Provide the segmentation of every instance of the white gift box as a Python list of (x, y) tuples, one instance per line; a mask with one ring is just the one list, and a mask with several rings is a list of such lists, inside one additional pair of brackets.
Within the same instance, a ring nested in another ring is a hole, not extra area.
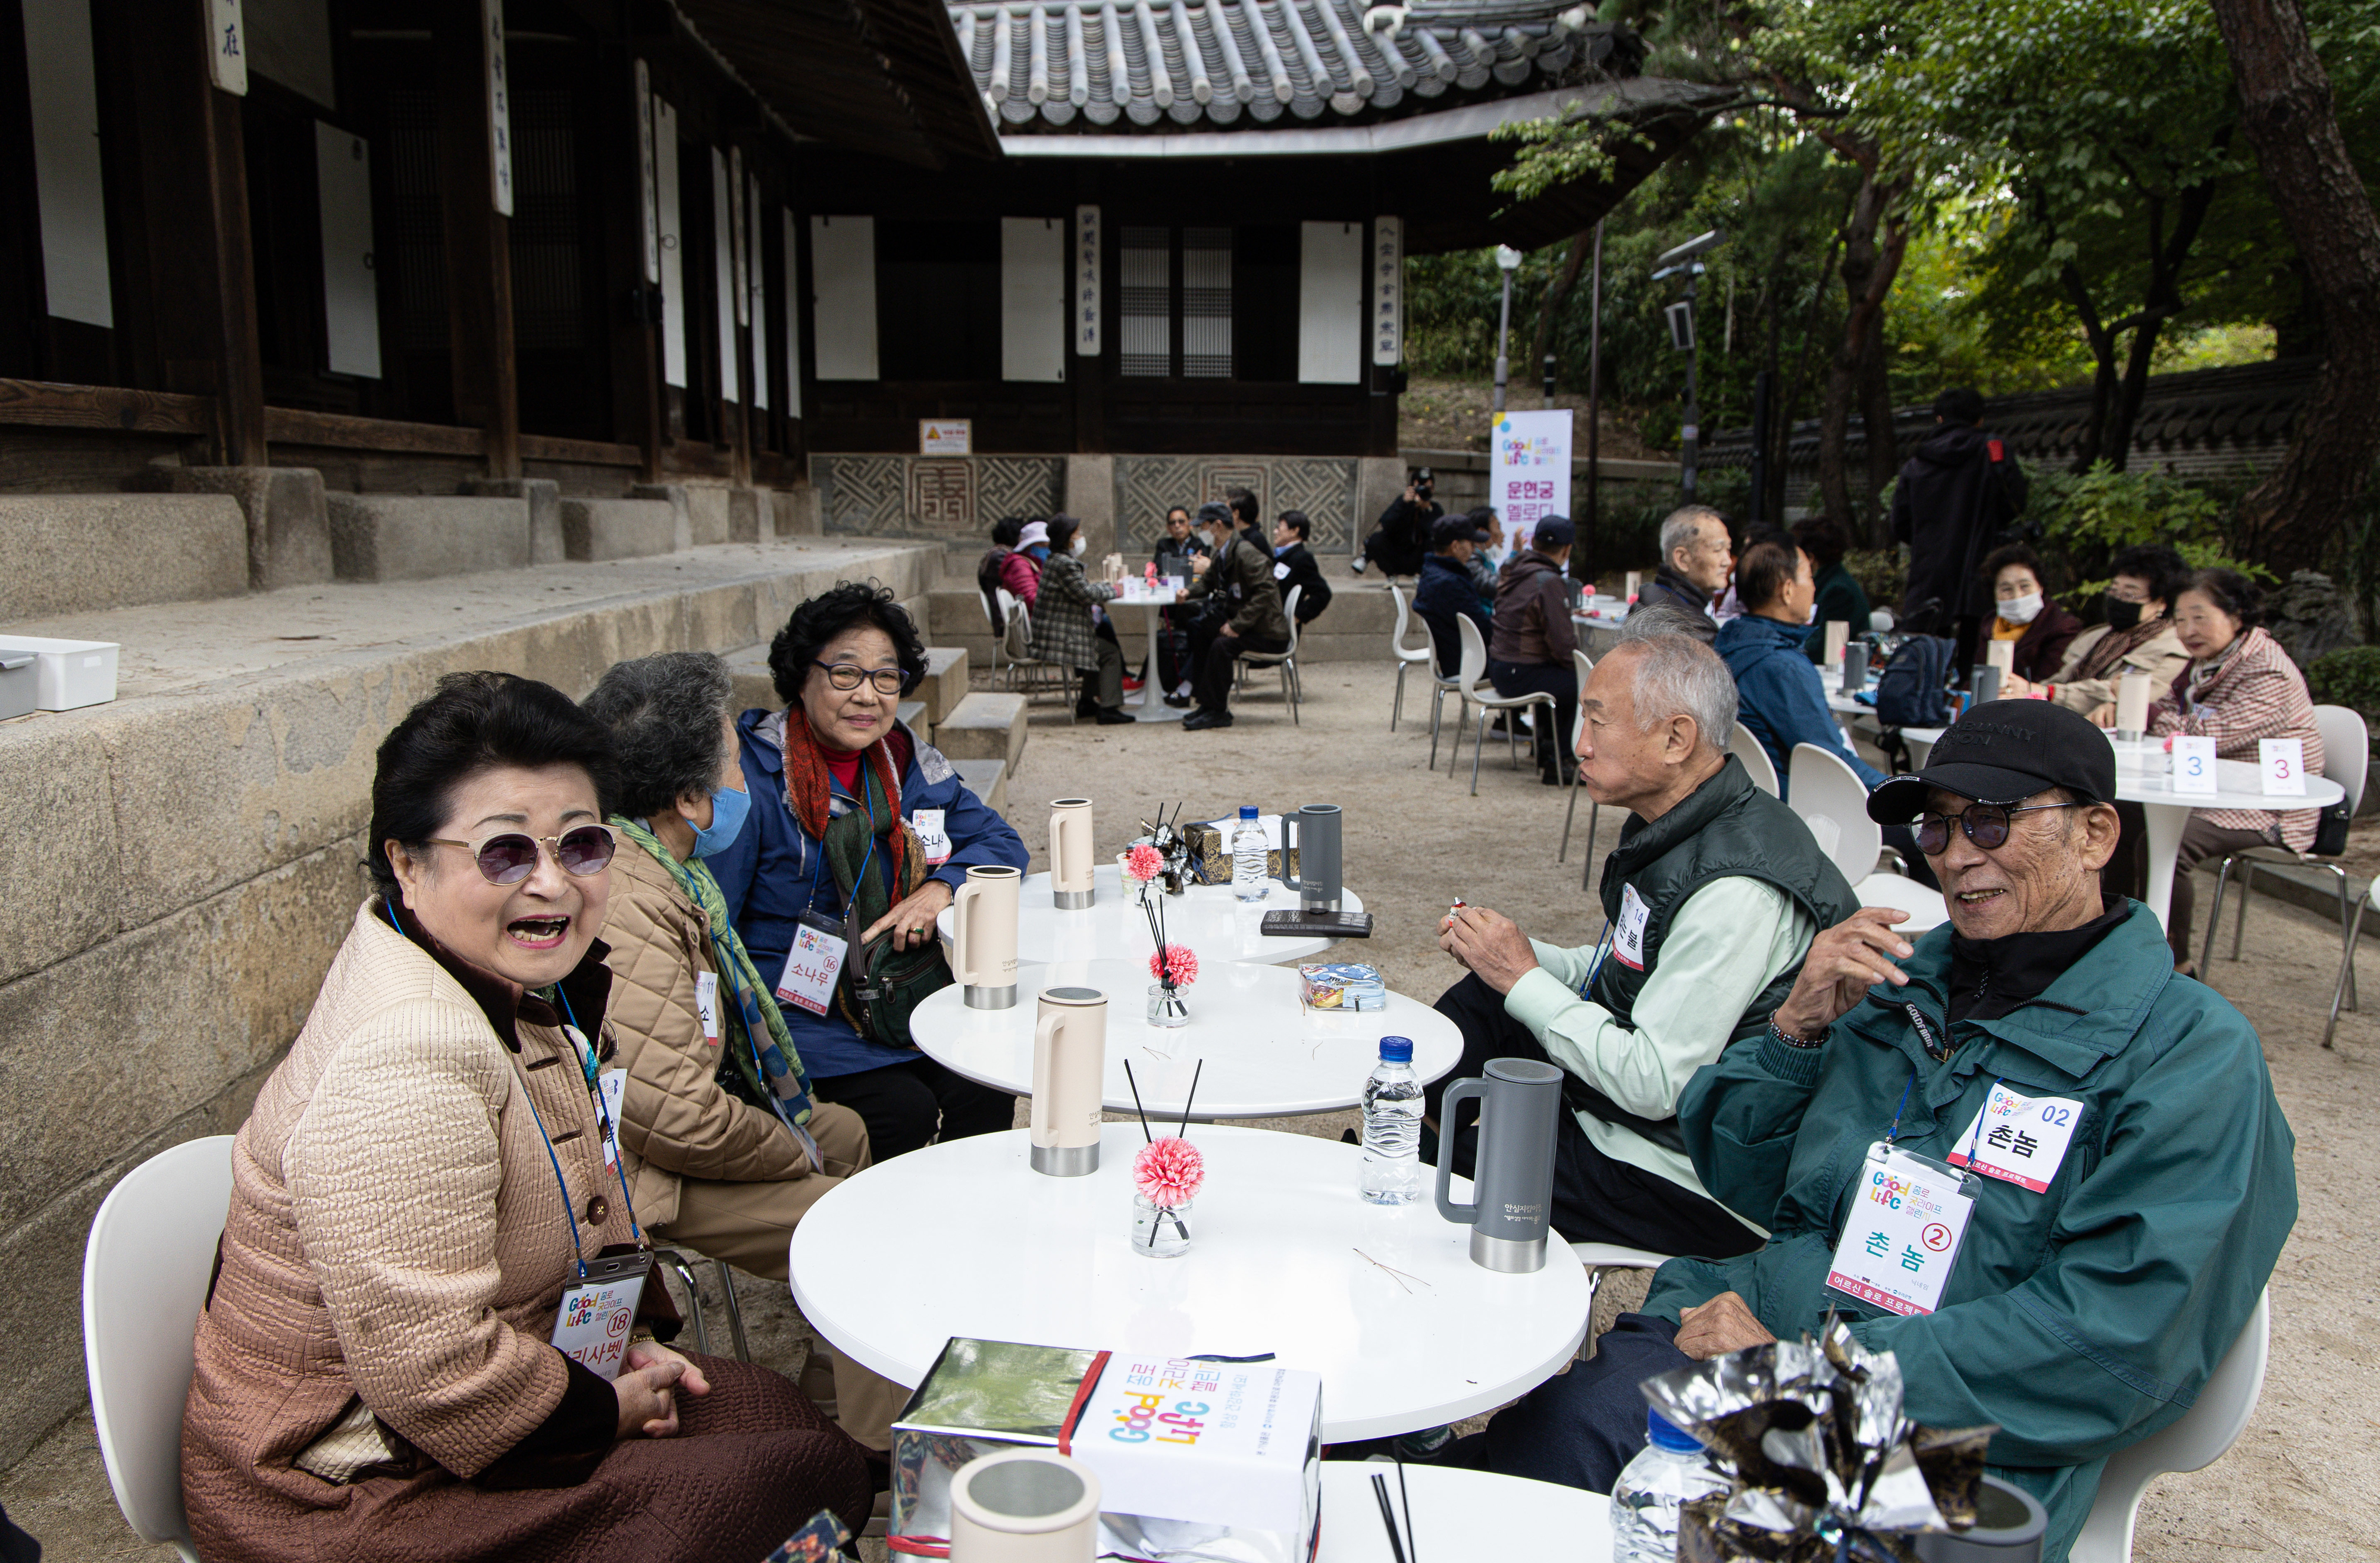
[(35, 706), (39, 709), (59, 711), (109, 702), (116, 697), (119, 644), (20, 636), (0, 631), (0, 644), (36, 654)]

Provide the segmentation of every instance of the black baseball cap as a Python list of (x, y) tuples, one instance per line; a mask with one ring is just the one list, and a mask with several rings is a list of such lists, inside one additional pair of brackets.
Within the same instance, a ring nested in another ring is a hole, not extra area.
[(1869, 794), (1866, 807), (1872, 819), (1884, 824), (1909, 824), (1921, 812), (1928, 790), (1937, 788), (1977, 802), (2011, 804), (2052, 787), (2067, 789), (2081, 802), (2112, 801), (2117, 786), (2114, 751), (2106, 733), (2078, 712), (2042, 700), (2012, 699), (1989, 702), (1973, 708), (1935, 743), (1924, 769), (1887, 780)]
[(1565, 516), (1550, 515), (1537, 521), (1533, 536), (1533, 543), (1538, 547), (1557, 547), (1569, 546), (1574, 541), (1575, 530), (1572, 523)]
[(1209, 501), (1201, 504), (1194, 520), (1198, 527), (1207, 527), (1220, 522), (1229, 525), (1236, 525), (1236, 521), (1228, 504), (1219, 501)]
[(1467, 515), (1442, 516), (1432, 525), (1431, 542), (1434, 551), (1441, 551), (1456, 540), (1488, 542), (1491, 535), (1488, 530)]

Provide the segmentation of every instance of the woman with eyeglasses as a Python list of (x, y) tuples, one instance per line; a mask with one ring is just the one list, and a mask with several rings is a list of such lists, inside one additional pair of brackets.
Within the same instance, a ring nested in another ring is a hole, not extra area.
[[(908, 1037), (907, 1016), (916, 1002), (949, 980), (934, 926), (973, 865), (1027, 866), (1027, 851), (1014, 830), (965, 786), (948, 759), (895, 721), (898, 702), (925, 674), (925, 647), (909, 615), (886, 590), (846, 582), (799, 605), (772, 641), (768, 660), (781, 709), (745, 710), (737, 720), (740, 765), (754, 805), (741, 836), (706, 861), (759, 975), (777, 991), (779, 1011), (806, 1065), (816, 1098), (850, 1107), (865, 1121), (877, 1162), (942, 1139), (1010, 1129), (1014, 1098), (963, 1078), (925, 1056)], [(821, 985), (822, 966), (806, 956), (799, 983), (786, 966), (798, 939), (807, 950), (844, 950), (833, 981)]]
[(660, 1557), (759, 1557), (826, 1506), (856, 1530), (868, 1520), (871, 1487), (862, 1450), (783, 1378), (759, 1368), (672, 1351), (676, 1319), (659, 1280), (625, 1284), (598, 1315), (622, 1313), (623, 1341), (598, 1328), (584, 1357), (565, 1356), (567, 1321), (608, 1258), (638, 1254), (647, 1237), (618, 1168), (603, 1095), (614, 1048), (602, 927), (617, 839), (600, 813), (612, 747), (606, 732), (552, 687), (506, 673), (451, 674), (389, 734), (378, 751), (367, 860), (373, 884), (289, 1054), (263, 1085), (233, 1148), (233, 1193), (196, 1345), (181, 1445), (182, 1490), (198, 1552), (224, 1563), (309, 1563), (322, 1557), (483, 1563), (530, 1556), (650, 1563)]
[(2147, 674), (2154, 692), (2162, 693), (2181, 674), (2190, 660), (2170, 614), (2171, 604), (2189, 580), (2189, 570), (2177, 551), (2164, 544), (2141, 544), (2119, 550), (2110, 563), (2111, 579), (2104, 599), (2105, 623), (2081, 632), (2069, 645), (2056, 671), (2040, 682), (2003, 681), (2002, 695), (2010, 697), (2037, 696), (2082, 713), (2103, 728), (2115, 726), (2118, 685), (2124, 675)]
[[(2154, 703), (2148, 718), (2151, 734), (2212, 736), (2218, 758), (2259, 761), (2259, 740), (2296, 738), (2301, 741), (2306, 774), (2322, 775), (2326, 759), (2305, 679), (2287, 652), (2261, 625), (2261, 591), (2247, 576), (2226, 568), (2196, 571), (2175, 599), (2177, 634), (2191, 659), (2184, 673)], [(2320, 811), (2307, 808), (2289, 811), (2194, 809), (2177, 852), (2168, 931), (2178, 971), (2192, 973), (2190, 932), (2194, 910), (2193, 869), (2206, 858), (2258, 845), (2279, 844), (2300, 853), (2312, 846)]]

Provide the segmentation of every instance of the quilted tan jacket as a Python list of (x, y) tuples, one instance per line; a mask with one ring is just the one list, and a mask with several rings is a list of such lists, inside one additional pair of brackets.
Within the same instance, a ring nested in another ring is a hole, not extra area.
[(237, 1507), (242, 1479), (309, 1508), (342, 1502), (342, 1490), (293, 1467), (295, 1457), (341, 1421), (356, 1401), (447, 1472), (475, 1476), (543, 1422), (564, 1398), (567, 1369), (549, 1342), (562, 1288), (572, 1274), (573, 1244), (556, 1178), (529, 1105), (551, 1133), (587, 1254), (633, 1239), (615, 1175), (604, 1164), (591, 1104), (570, 1046), (557, 1027), (519, 1024), (515, 1055), (458, 979), (382, 920), (377, 897), (360, 909), (291, 1051), (264, 1084), (233, 1146), (234, 1180), (216, 1284), (196, 1331), (195, 1371), (184, 1418), (186, 1496), (192, 1512)]
[(625, 842), (613, 863), (605, 934), (613, 982), (610, 1016), (618, 1051), (613, 1062), (629, 1072), (620, 1117), (622, 1139), (638, 1213), (649, 1226), (666, 1228), (678, 1215), (680, 1184), (683, 1178), (737, 1182), (788, 1180), (809, 1175), (811, 1165), (783, 1125), (768, 1110), (734, 1097), (715, 1082), (723, 1046), (705, 1039), (697, 1005), (697, 975), (716, 971), (706, 915), (677, 886), (665, 868), (634, 842)]

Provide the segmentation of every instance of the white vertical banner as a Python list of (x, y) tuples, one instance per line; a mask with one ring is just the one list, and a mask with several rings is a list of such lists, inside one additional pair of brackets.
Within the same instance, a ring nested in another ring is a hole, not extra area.
[(664, 383), (683, 389), (686, 384), (686, 298), (684, 284), (684, 251), (680, 194), (680, 164), (676, 111), (667, 101), (654, 97), (655, 194), (662, 313), (662, 360)]
[(1403, 321), (1402, 219), (1396, 216), (1379, 216), (1375, 219), (1371, 264), (1372, 301), (1370, 328), (1371, 361), (1377, 366), (1393, 366), (1401, 362)]
[(747, 249), (746, 254), (747, 294), (749, 299), (754, 382), (752, 401), (757, 409), (767, 410), (771, 406), (770, 359), (772, 348), (768, 323), (768, 301), (762, 244), (764, 214), (757, 174), (746, 173)]
[(732, 148), (729, 152), (728, 169), (730, 205), (730, 238), (732, 249), (732, 285), (735, 297), (735, 320), (740, 326), (750, 322), (749, 277), (747, 248), (747, 191), (740, 148)]
[(802, 297), (798, 285), (797, 244), (798, 226), (791, 207), (783, 211), (783, 296), (784, 302), (784, 360), (787, 367), (787, 418), (799, 418), (802, 415), (799, 326)]
[(1075, 212), (1075, 240), (1073, 257), (1069, 312), (1075, 357), (1098, 357), (1101, 352), (1100, 260), (1102, 240), (1100, 207), (1082, 204)]
[(488, 103), (492, 203), (495, 211), (509, 218), (515, 211), (509, 113), (509, 94), (503, 0), (481, 0), (483, 45)]
[(648, 65), (641, 57), (634, 63), (634, 91), (637, 103), (644, 278), (649, 286), (662, 282), (660, 230), (655, 140), (655, 114)]
[(28, 62), (27, 82), (33, 138), (33, 167), (47, 314), (105, 328), (114, 327), (105, 195), (100, 144), (91, 18), (88, 0), (30, 0), (21, 7)]
[(1568, 409), (1509, 412), (1494, 416), (1489, 503), (1505, 524), (1508, 554), (1527, 546), (1528, 534), (1538, 521), (1549, 515), (1570, 516), (1573, 413)]
[(1060, 382), (1064, 376), (1066, 330), (1065, 301), (1068, 286), (1063, 219), (1002, 218), (1002, 379), (1012, 382)]
[(382, 373), (374, 263), (371, 191), (368, 144), (360, 138), (317, 120), (315, 139), (323, 270), (327, 369), (334, 373), (377, 379)]
[(736, 325), (744, 306), (737, 288), (742, 261), (735, 240), (735, 213), (741, 205), (740, 188), (731, 184), (728, 159), (718, 148), (711, 148), (715, 311), (720, 375), (720, 394), (725, 401), (741, 402)]
[(1298, 381), (1304, 383), (1356, 383), (1363, 376), (1364, 316), (1366, 305), (1364, 226), (1361, 223), (1302, 222), (1301, 248)]
[(242, 0), (206, 0), (210, 21), (210, 70), (212, 83), (216, 89), (237, 95), (245, 95), (248, 91), (248, 40), (245, 30)]
[(813, 214), (809, 221), (813, 306), (812, 336), (816, 375), (820, 381), (876, 381), (879, 377), (876, 282), (872, 216)]

